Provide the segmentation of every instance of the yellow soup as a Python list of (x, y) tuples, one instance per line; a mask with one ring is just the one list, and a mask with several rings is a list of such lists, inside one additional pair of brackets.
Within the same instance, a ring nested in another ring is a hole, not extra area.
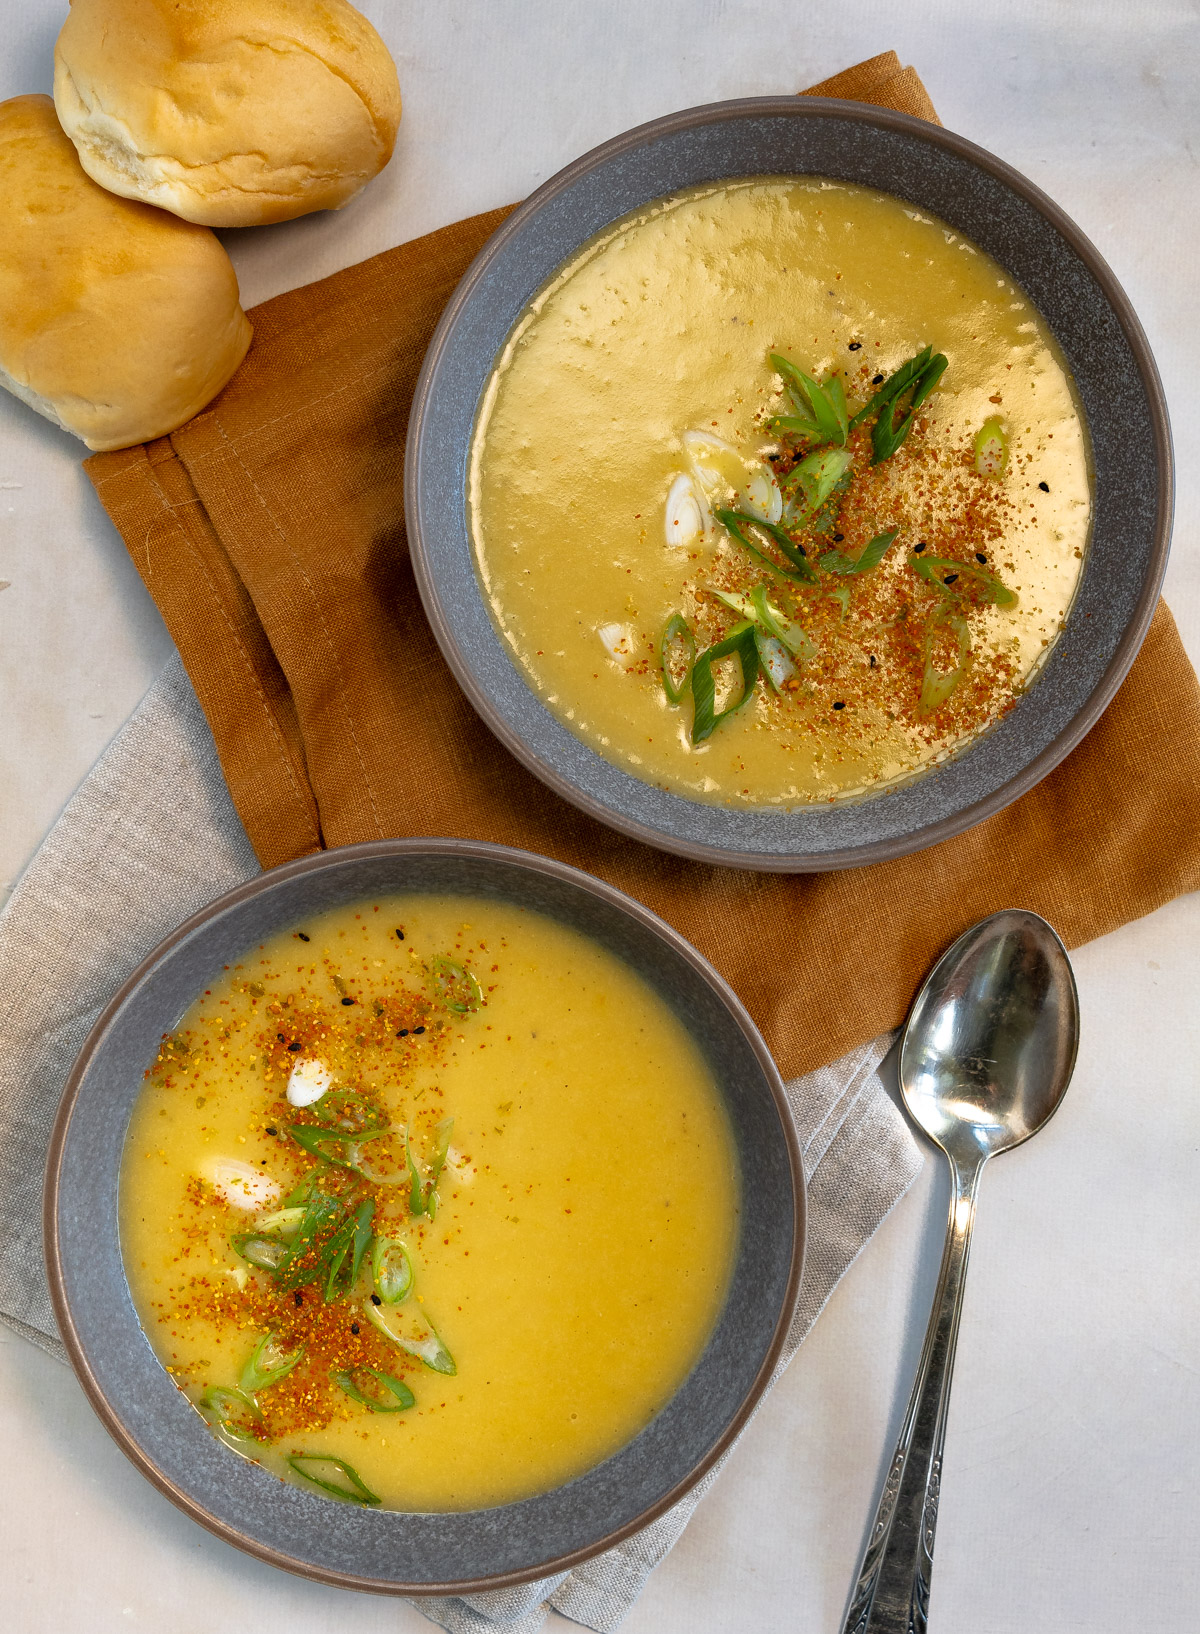
[(220, 974), (163, 1044), (131, 1119), (121, 1178), (121, 1226), (127, 1274), (142, 1324), (175, 1381), (232, 1447), (308, 1489), (405, 1510), (468, 1509), (516, 1500), (570, 1480), (623, 1446), (663, 1407), (696, 1362), (724, 1301), (737, 1233), (738, 1181), (730, 1132), (708, 1067), (675, 1015), (628, 966), (580, 935), (530, 911), (476, 899), (415, 896), (374, 900), (315, 918), (265, 944)]
[(531, 303), (502, 352), (482, 403), (470, 457), (469, 510), (477, 565), (493, 619), (516, 664), (550, 709), (593, 748), (643, 780), (695, 799), (732, 805), (795, 804), (857, 795), (910, 777), (964, 746), (1014, 705), (1061, 629), (1080, 575), (1092, 512), (1086, 436), (1065, 365), (1044, 320), (1002, 267), (943, 223), (874, 190), (811, 179), (754, 180), (684, 192), (643, 208), (586, 246)]

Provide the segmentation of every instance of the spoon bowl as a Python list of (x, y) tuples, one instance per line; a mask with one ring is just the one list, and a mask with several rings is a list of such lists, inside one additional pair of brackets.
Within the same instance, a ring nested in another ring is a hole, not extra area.
[(843, 1634), (925, 1634), (951, 1379), (980, 1174), (990, 1157), (1026, 1141), (1054, 1114), (1071, 1079), (1078, 1043), (1078, 997), (1070, 961), (1050, 924), (1028, 910), (1004, 910), (974, 925), (949, 948), (928, 977), (910, 1011), (900, 1050), (899, 1077), (905, 1104), (915, 1123), (947, 1154), (951, 1173), (950, 1212), (938, 1287), (913, 1390), (843, 1628)]
[(1078, 998), (1071, 966), (1060, 939), (1043, 918), (1025, 910), (1006, 910), (981, 921), (961, 936), (940, 959), (918, 994), (905, 1029), (899, 1061), (899, 1079), (907, 1110), (919, 1127), (949, 1155), (965, 1163), (1009, 1149), (1028, 1139), (1053, 1115), (1071, 1078), (1078, 1043)]

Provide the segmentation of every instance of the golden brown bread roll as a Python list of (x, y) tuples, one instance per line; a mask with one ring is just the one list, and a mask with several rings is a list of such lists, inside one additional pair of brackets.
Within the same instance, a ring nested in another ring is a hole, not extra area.
[(54, 99), (60, 119), (89, 175), (113, 192), (162, 207), (190, 221), (218, 228), (264, 224), (346, 204), (391, 158), (402, 106), (394, 64), (374, 27), (346, 0), (73, 0), (55, 49)]
[(0, 384), (97, 451), (124, 447), (171, 431), (200, 411), (226, 384), (250, 345), (251, 328), (240, 306), (236, 275), (224, 248), (210, 231), (108, 193), (85, 175), (47, 96), (31, 94), (0, 103)]

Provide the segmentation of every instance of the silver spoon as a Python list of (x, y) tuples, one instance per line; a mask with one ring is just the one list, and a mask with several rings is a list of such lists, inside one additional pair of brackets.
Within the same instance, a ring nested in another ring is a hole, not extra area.
[(986, 918), (960, 937), (936, 964), (917, 997), (904, 1030), (899, 1061), (899, 1082), (910, 1117), (947, 1154), (952, 1176), (950, 1215), (937, 1290), (912, 1394), (845, 1621), (843, 1634), (923, 1634), (926, 1623), (950, 1386), (980, 1172), (990, 1156), (1026, 1141), (1046, 1123), (1058, 1106), (1072, 1075), (1078, 1042), (1078, 997), (1067, 953), (1051, 925), (1033, 913), (1009, 909)]

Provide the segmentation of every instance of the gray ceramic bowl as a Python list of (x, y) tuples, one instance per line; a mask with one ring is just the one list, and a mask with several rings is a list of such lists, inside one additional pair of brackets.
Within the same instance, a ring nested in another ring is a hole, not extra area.
[[(1131, 666), (1152, 616), (1168, 552), (1172, 499), (1171, 441), (1159, 379), (1142, 330), (1117, 281), (1091, 244), (1054, 203), (1016, 171), (959, 136), (899, 113), (833, 100), (771, 97), (716, 104), (670, 115), (608, 142), (561, 171), (506, 220), (470, 268), (440, 322), (418, 382), (409, 429), (405, 484), (408, 533), (420, 592), (440, 648), (470, 700), (501, 741), (552, 789), (607, 824), (662, 848), (711, 862), (761, 869), (808, 871), (877, 862), (941, 841), (999, 810), (1047, 774), (1093, 726)], [(528, 301), (567, 257), (599, 230), (647, 201), (700, 182), (764, 174), (814, 174), (875, 186), (930, 211), (971, 237), (1018, 280), (1052, 327), (1074, 374), (1091, 437), (1095, 474), (1095, 525), (1081, 585), (1067, 624), (1038, 680), (1002, 722), (953, 760), (896, 790), (840, 804), (791, 810), (718, 808), (655, 789), (600, 757), (543, 707), (511, 662), (486, 612), (473, 564), (466, 512), (466, 460), (480, 395), (508, 333)]]
[[(385, 1593), (453, 1593), (511, 1584), (560, 1570), (611, 1545), (666, 1509), (711, 1466), (746, 1421), (778, 1358), (796, 1297), (803, 1257), (804, 1187), (797, 1146), (777, 1069), (745, 1009), (709, 964), (670, 927), (622, 893), (561, 863), (483, 843), (451, 839), (375, 842), (309, 857), (275, 870), (220, 899), (176, 930), (137, 970), (101, 1016), (71, 1074), (50, 1144), (44, 1222), (49, 1280), (59, 1327), (78, 1376), (103, 1422), (130, 1459), (178, 1506), (223, 1539), (278, 1566), (337, 1585)], [(711, 1065), (731, 1121), (745, 1184), (736, 1263), (727, 1303), (700, 1361), (662, 1412), (625, 1448), (577, 1480), (540, 1497), (477, 1512), (429, 1514), (363, 1511), (288, 1486), (219, 1443), (169, 1379), (141, 1328), (127, 1287), (118, 1237), (117, 1177), (131, 1109), (163, 1033), (172, 1030), (211, 974), (266, 937), (333, 906), (397, 891), (467, 893), (515, 903), (570, 925), (618, 955), (662, 996), (684, 1023)]]

